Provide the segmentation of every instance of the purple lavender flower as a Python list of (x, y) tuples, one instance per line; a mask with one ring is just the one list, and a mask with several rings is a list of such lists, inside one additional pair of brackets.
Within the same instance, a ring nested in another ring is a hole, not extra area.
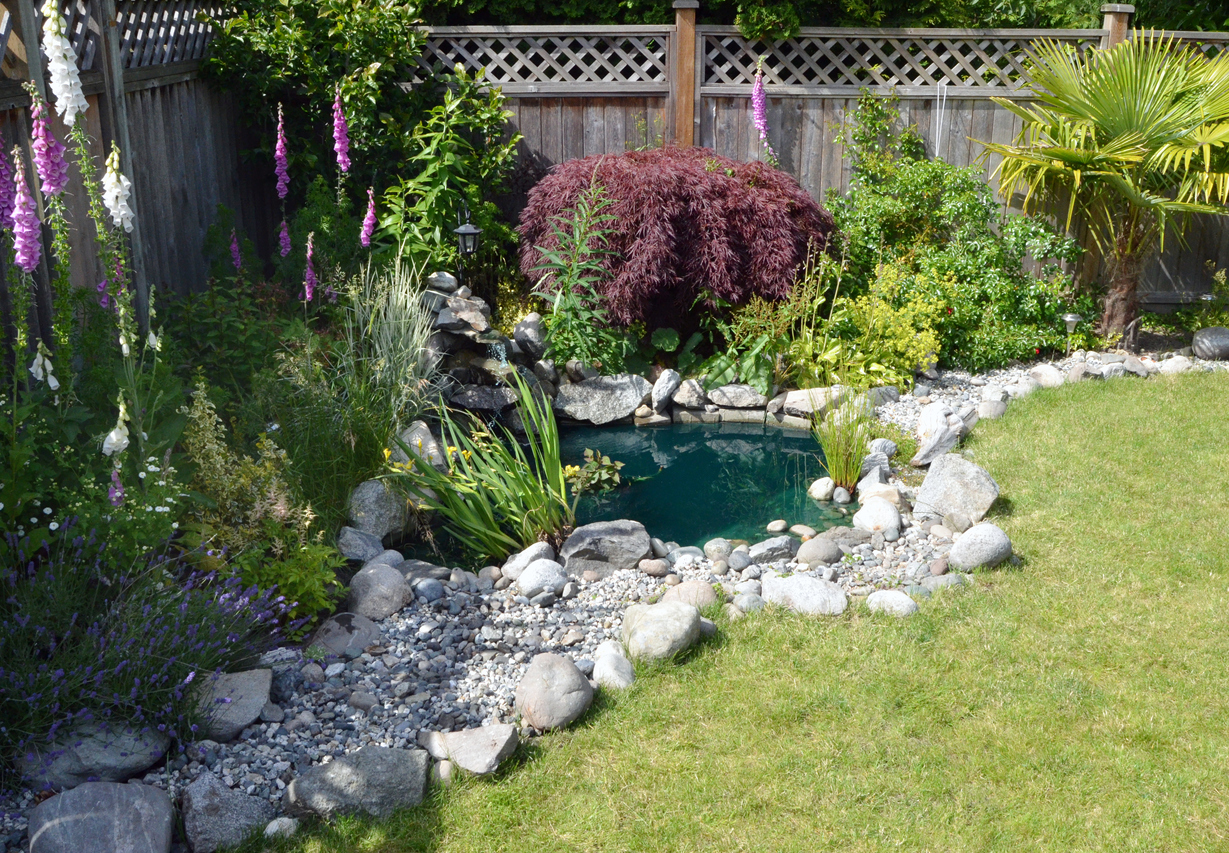
[(36, 206), (27, 186), (24, 171), (24, 167), (19, 148), (14, 148), (15, 194), (14, 208), (11, 217), (14, 235), (15, 263), (26, 273), (32, 272), (38, 265), (41, 252), (39, 221), (36, 212)]
[(759, 133), (760, 139), (763, 143), (768, 156), (769, 161), (775, 165), (776, 161), (776, 155), (768, 141), (767, 102), (763, 80), (762, 57), (757, 64), (757, 70), (751, 96), (753, 125)]
[(333, 107), (333, 123), (334, 145), (339, 170), (343, 173), (349, 172), (351, 163), (349, 153), (348, 127), (343, 108), (340, 90), (338, 85), (335, 91), (335, 99)]
[(275, 160), (275, 173), (277, 177), (277, 192), (279, 199), (285, 200), (288, 192), (288, 165), (283, 113), (282, 107), (279, 103), (278, 112), (278, 118), (277, 137), (274, 154)]
[(307, 241), (306, 263), (304, 285), (304, 301), (311, 302), (314, 296), (315, 288), (318, 282), (313, 267), (313, 243), (314, 233), (309, 233)]
[(32, 133), (33, 158), (36, 170), (42, 182), (41, 189), (45, 194), (53, 196), (60, 194), (66, 185), (68, 178), (68, 167), (64, 156), (66, 147), (56, 139), (51, 129), (47, 114), (47, 104), (37, 100), (32, 109), (33, 124)]
[[(7, 158), (0, 155), (0, 220), (6, 228), (11, 221), (16, 194), (12, 164)], [(7, 150), (4, 136), (0, 132), (0, 152)]]
[(375, 205), (373, 192), (373, 188), (369, 188), (368, 193), (369, 202), (365, 218), (364, 219), (360, 236), (360, 242), (363, 247), (369, 247), (377, 222), (375, 212)]
[(231, 253), (232, 257), (232, 262), (236, 271), (240, 271), (242, 262), (239, 243), (236, 231), (232, 229)]
[(125, 491), (117, 470), (112, 470), (111, 475), (112, 485), (109, 487), (108, 492), (109, 501), (113, 507), (118, 507), (123, 504), (125, 497)]
[(281, 257), (285, 257), (291, 252), (291, 241), (287, 224), (284, 219), (280, 226), (279, 240), (280, 250)]

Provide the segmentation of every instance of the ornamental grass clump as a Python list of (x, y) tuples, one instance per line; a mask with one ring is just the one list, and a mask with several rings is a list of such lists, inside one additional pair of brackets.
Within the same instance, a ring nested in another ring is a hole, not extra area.
[(833, 228), (832, 218), (790, 176), (764, 163), (739, 163), (702, 148), (667, 148), (571, 160), (560, 165), (532, 189), (519, 224), (521, 269), (532, 281), (546, 254), (560, 246), (554, 223), (597, 181), (612, 201), (606, 212), (616, 217), (601, 263), (609, 275), (597, 285), (614, 322), (625, 326), (641, 320), (654, 327), (694, 325), (693, 308), (698, 299), (713, 307), (719, 300), (739, 306), (755, 295), (778, 300), (788, 295), (797, 268), (806, 260), (809, 242), (824, 249)]
[(822, 451), (820, 461), (825, 473), (838, 486), (853, 494), (861, 474), (861, 464), (871, 438), (874, 419), (864, 401), (864, 397), (860, 396), (845, 402), (826, 416), (814, 415), (812, 421), (812, 432)]

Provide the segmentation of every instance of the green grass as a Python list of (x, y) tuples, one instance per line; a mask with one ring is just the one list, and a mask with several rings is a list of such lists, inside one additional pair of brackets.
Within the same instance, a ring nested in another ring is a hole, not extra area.
[(938, 595), (907, 621), (869, 615), (860, 604), (835, 621), (766, 613), (730, 625), (681, 665), (645, 672), (626, 695), (601, 699), (578, 727), (522, 747), (515, 764), (490, 781), (470, 780), (387, 823), (353, 819), (322, 826), (276, 849), (300, 851), (813, 851), (817, 850), (1038, 851), (1229, 850), (1229, 538), (1229, 431), (1225, 419), (1229, 374), (1073, 385), (1013, 403), (1003, 421), (979, 424), (969, 448), (999, 482), (1004, 499), (996, 515), (1025, 561), (1020, 569), (981, 574), (976, 590)]

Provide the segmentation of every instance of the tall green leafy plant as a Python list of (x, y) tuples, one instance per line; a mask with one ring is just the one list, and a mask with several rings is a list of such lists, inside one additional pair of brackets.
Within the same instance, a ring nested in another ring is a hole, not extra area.
[(1014, 144), (983, 143), (987, 152), (1000, 155), (1001, 190), (1005, 193), (1024, 192), (1026, 208), (1054, 202), (1066, 204), (1068, 226), (1077, 214), (1085, 220), (1108, 266), (1108, 290), (1100, 319), (1103, 334), (1124, 335), (1132, 346), (1138, 312), (1137, 292), (1145, 262), (1170, 229), (1180, 236), (1192, 214), (1229, 215), (1229, 53), (1210, 57), (1167, 36), (1136, 31), (1134, 37), (1107, 50), (1080, 51), (1046, 40), (1032, 48), (1024, 79), (1034, 101), (995, 100), (1021, 118), (1024, 124)]

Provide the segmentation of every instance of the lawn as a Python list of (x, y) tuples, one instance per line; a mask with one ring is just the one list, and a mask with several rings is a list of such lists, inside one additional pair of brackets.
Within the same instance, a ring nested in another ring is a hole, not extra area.
[(718, 640), (697, 650), (681, 665), (645, 671), (626, 695), (601, 698), (578, 727), (526, 745), (496, 780), (470, 780), (387, 823), (354, 819), (314, 828), (274, 849), (300, 851), (570, 851), (1061, 850), (1229, 850), (1229, 730), (1225, 705), (1229, 690), (1229, 431), (1225, 418), (1229, 373), (1070, 385), (1013, 403), (1004, 420), (979, 424), (967, 450), (998, 479), (1003, 497), (991, 516), (1012, 536), (1022, 567), (978, 575), (976, 589), (937, 595), (912, 619), (870, 616), (860, 603), (840, 619), (813, 620), (775, 611), (723, 626)]

